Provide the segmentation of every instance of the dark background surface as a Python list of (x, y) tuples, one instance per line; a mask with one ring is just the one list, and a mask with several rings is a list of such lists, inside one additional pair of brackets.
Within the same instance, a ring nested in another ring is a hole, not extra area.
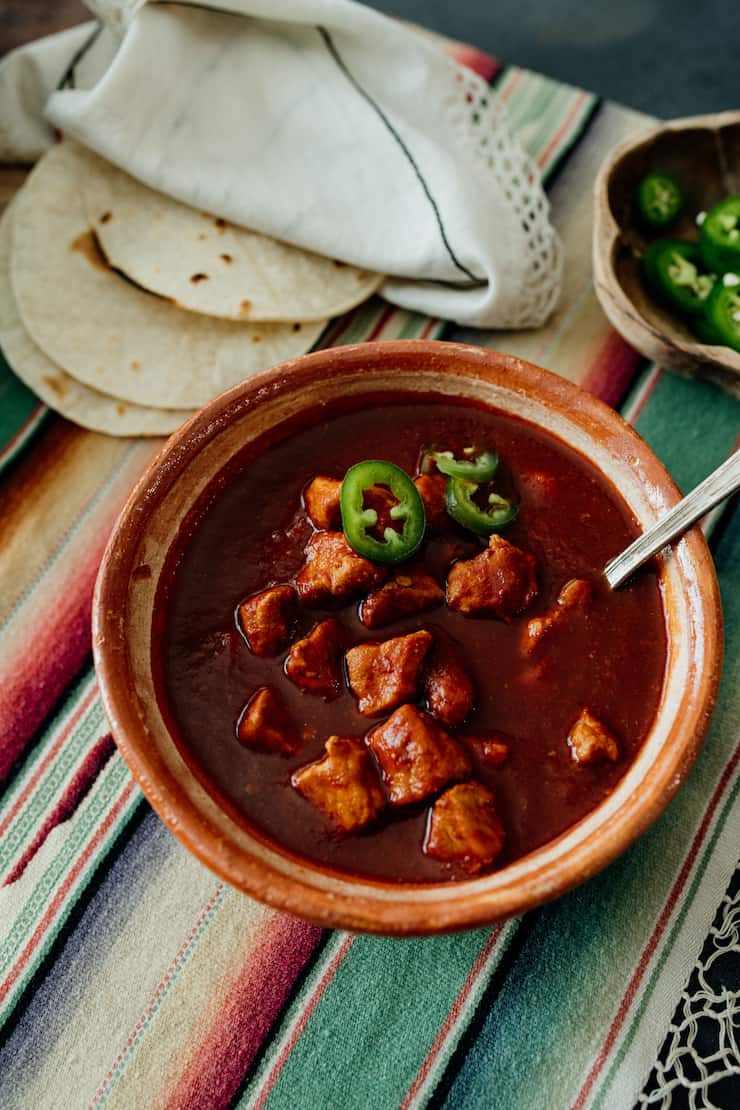
[[(368, 0), (376, 8), (468, 42), (501, 58), (586, 88), (654, 115), (669, 117), (740, 107), (740, 5), (734, 0)], [(0, 52), (33, 38), (90, 17), (80, 0), (0, 0)]]

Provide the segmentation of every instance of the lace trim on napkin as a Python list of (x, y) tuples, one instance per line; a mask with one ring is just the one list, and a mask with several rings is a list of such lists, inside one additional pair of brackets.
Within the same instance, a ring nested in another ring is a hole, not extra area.
[(665, 1110), (689, 1107), (693, 1110), (738, 1106), (740, 1095), (740, 868), (737, 869), (721, 902), (698, 961), (683, 990), (657, 1061), (636, 1104), (636, 1110), (649, 1107)]
[(505, 323), (508, 328), (539, 327), (554, 308), (558, 298), (562, 273), (562, 247), (558, 236), (549, 222), (549, 203), (543, 189), (538, 168), (515, 136), (510, 124), (505, 103), (476, 73), (449, 60), (450, 88), (445, 100), (448, 115), (463, 146), (473, 152), (483, 174), (492, 176), (508, 201), (525, 234), (532, 265), (527, 267), (516, 310)]

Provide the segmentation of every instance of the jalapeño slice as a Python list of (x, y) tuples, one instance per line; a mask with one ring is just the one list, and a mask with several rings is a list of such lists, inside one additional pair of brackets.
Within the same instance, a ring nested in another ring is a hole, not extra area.
[(648, 174), (641, 182), (637, 191), (637, 208), (643, 224), (652, 229), (663, 229), (673, 222), (679, 215), (684, 203), (683, 193), (677, 181), (672, 175), (656, 171)]
[[(347, 541), (355, 552), (378, 563), (395, 563), (407, 559), (414, 554), (422, 542), (426, 523), (424, 506), (418, 490), (411, 479), (401, 468), (390, 462), (381, 460), (366, 460), (350, 467), (343, 479), (340, 491), (340, 506), (343, 532)], [(376, 510), (364, 506), (365, 493), (375, 486), (386, 486), (398, 501), (389, 511), (390, 519), (404, 523), (400, 533), (389, 527), (385, 527), (383, 540), (372, 536), (369, 531), (379, 522)]]
[(719, 274), (723, 274), (729, 271), (740, 272), (740, 196), (730, 196), (721, 201), (708, 211), (700, 229), (700, 248), (707, 268)]
[(494, 476), (498, 467), (498, 457), (495, 452), (488, 450), (476, 452), (475, 448), (465, 448), (462, 454), (471, 456), (463, 459), (457, 459), (451, 451), (431, 451), (427, 453), (427, 457), (433, 459), (439, 471), (446, 476), (479, 483), (490, 481)]
[(517, 516), (518, 508), (509, 501), (494, 493), (488, 494), (488, 508), (482, 508), (475, 502), (474, 497), (481, 484), (454, 477), (447, 477), (445, 498), (447, 511), (452, 518), (463, 527), (480, 535), (490, 535), (498, 531), (511, 522)]
[(650, 244), (643, 255), (642, 263), (647, 283), (655, 296), (668, 306), (690, 314), (702, 313), (705, 302), (716, 280), (715, 275), (703, 272), (702, 256), (696, 243), (661, 238)]

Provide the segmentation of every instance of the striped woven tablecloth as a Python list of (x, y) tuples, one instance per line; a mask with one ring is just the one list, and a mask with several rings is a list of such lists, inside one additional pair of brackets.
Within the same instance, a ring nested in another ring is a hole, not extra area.
[[(257, 1107), (337, 1110), (427, 1106), (525, 1108), (737, 1105), (740, 917), (738, 771), (740, 714), (740, 517), (728, 511), (709, 520), (724, 600), (727, 643), (725, 675), (713, 726), (695, 769), (666, 814), (627, 854), (587, 885), (526, 917), (465, 934), (424, 940), (390, 940), (328, 932), (263, 907), (221, 883), (185, 852), (147, 805), (115, 747), (103, 714), (91, 663), (90, 610), (94, 578), (106, 539), (124, 498), (158, 443), (108, 438), (81, 430), (45, 410), (4, 365), (0, 369), (0, 778), (0, 1107), (39, 1110), (107, 1105), (110, 1109)], [(707, 384), (677, 378), (643, 362), (608, 326), (594, 298), (590, 273), (591, 188), (599, 162), (616, 142), (645, 124), (644, 117), (542, 77), (458, 48), (458, 57), (488, 78), (508, 103), (514, 125), (544, 173), (566, 250), (564, 297), (548, 327), (532, 333), (466, 333), (373, 300), (330, 326), (320, 345), (400, 337), (462, 338), (531, 358), (619, 405), (687, 490), (732, 450), (740, 427), (740, 405)]]

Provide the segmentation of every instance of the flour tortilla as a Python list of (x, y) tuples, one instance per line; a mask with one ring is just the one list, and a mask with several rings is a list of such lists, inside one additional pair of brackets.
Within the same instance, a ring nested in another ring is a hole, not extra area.
[(317, 320), (343, 313), (368, 298), (379, 286), (383, 277), (298, 248), (199, 211), (145, 185), (103, 159), (97, 158), (82, 183), (85, 211), (108, 262), (142, 287), (168, 298), (184, 309), (221, 318), (255, 321)]
[(313, 345), (327, 322), (283, 324), (243, 324), (194, 315), (136, 287), (110, 268), (97, 250), (80, 199), (81, 184), (96, 158), (80, 146), (66, 141), (52, 148), (38, 163), (15, 199), (12, 229), (11, 278), (17, 306), (25, 328), (44, 353), (76, 379), (97, 390), (140, 405), (182, 410), (197, 408), (227, 388), (272, 365), (300, 355)]
[(143, 407), (121, 401), (92, 389), (78, 382), (47, 357), (28, 335), (17, 312), (10, 277), (12, 204), (5, 211), (0, 221), (0, 348), (14, 373), (50, 407), (63, 416), (87, 429), (115, 436), (162, 436), (172, 433), (188, 416), (187, 412)]

